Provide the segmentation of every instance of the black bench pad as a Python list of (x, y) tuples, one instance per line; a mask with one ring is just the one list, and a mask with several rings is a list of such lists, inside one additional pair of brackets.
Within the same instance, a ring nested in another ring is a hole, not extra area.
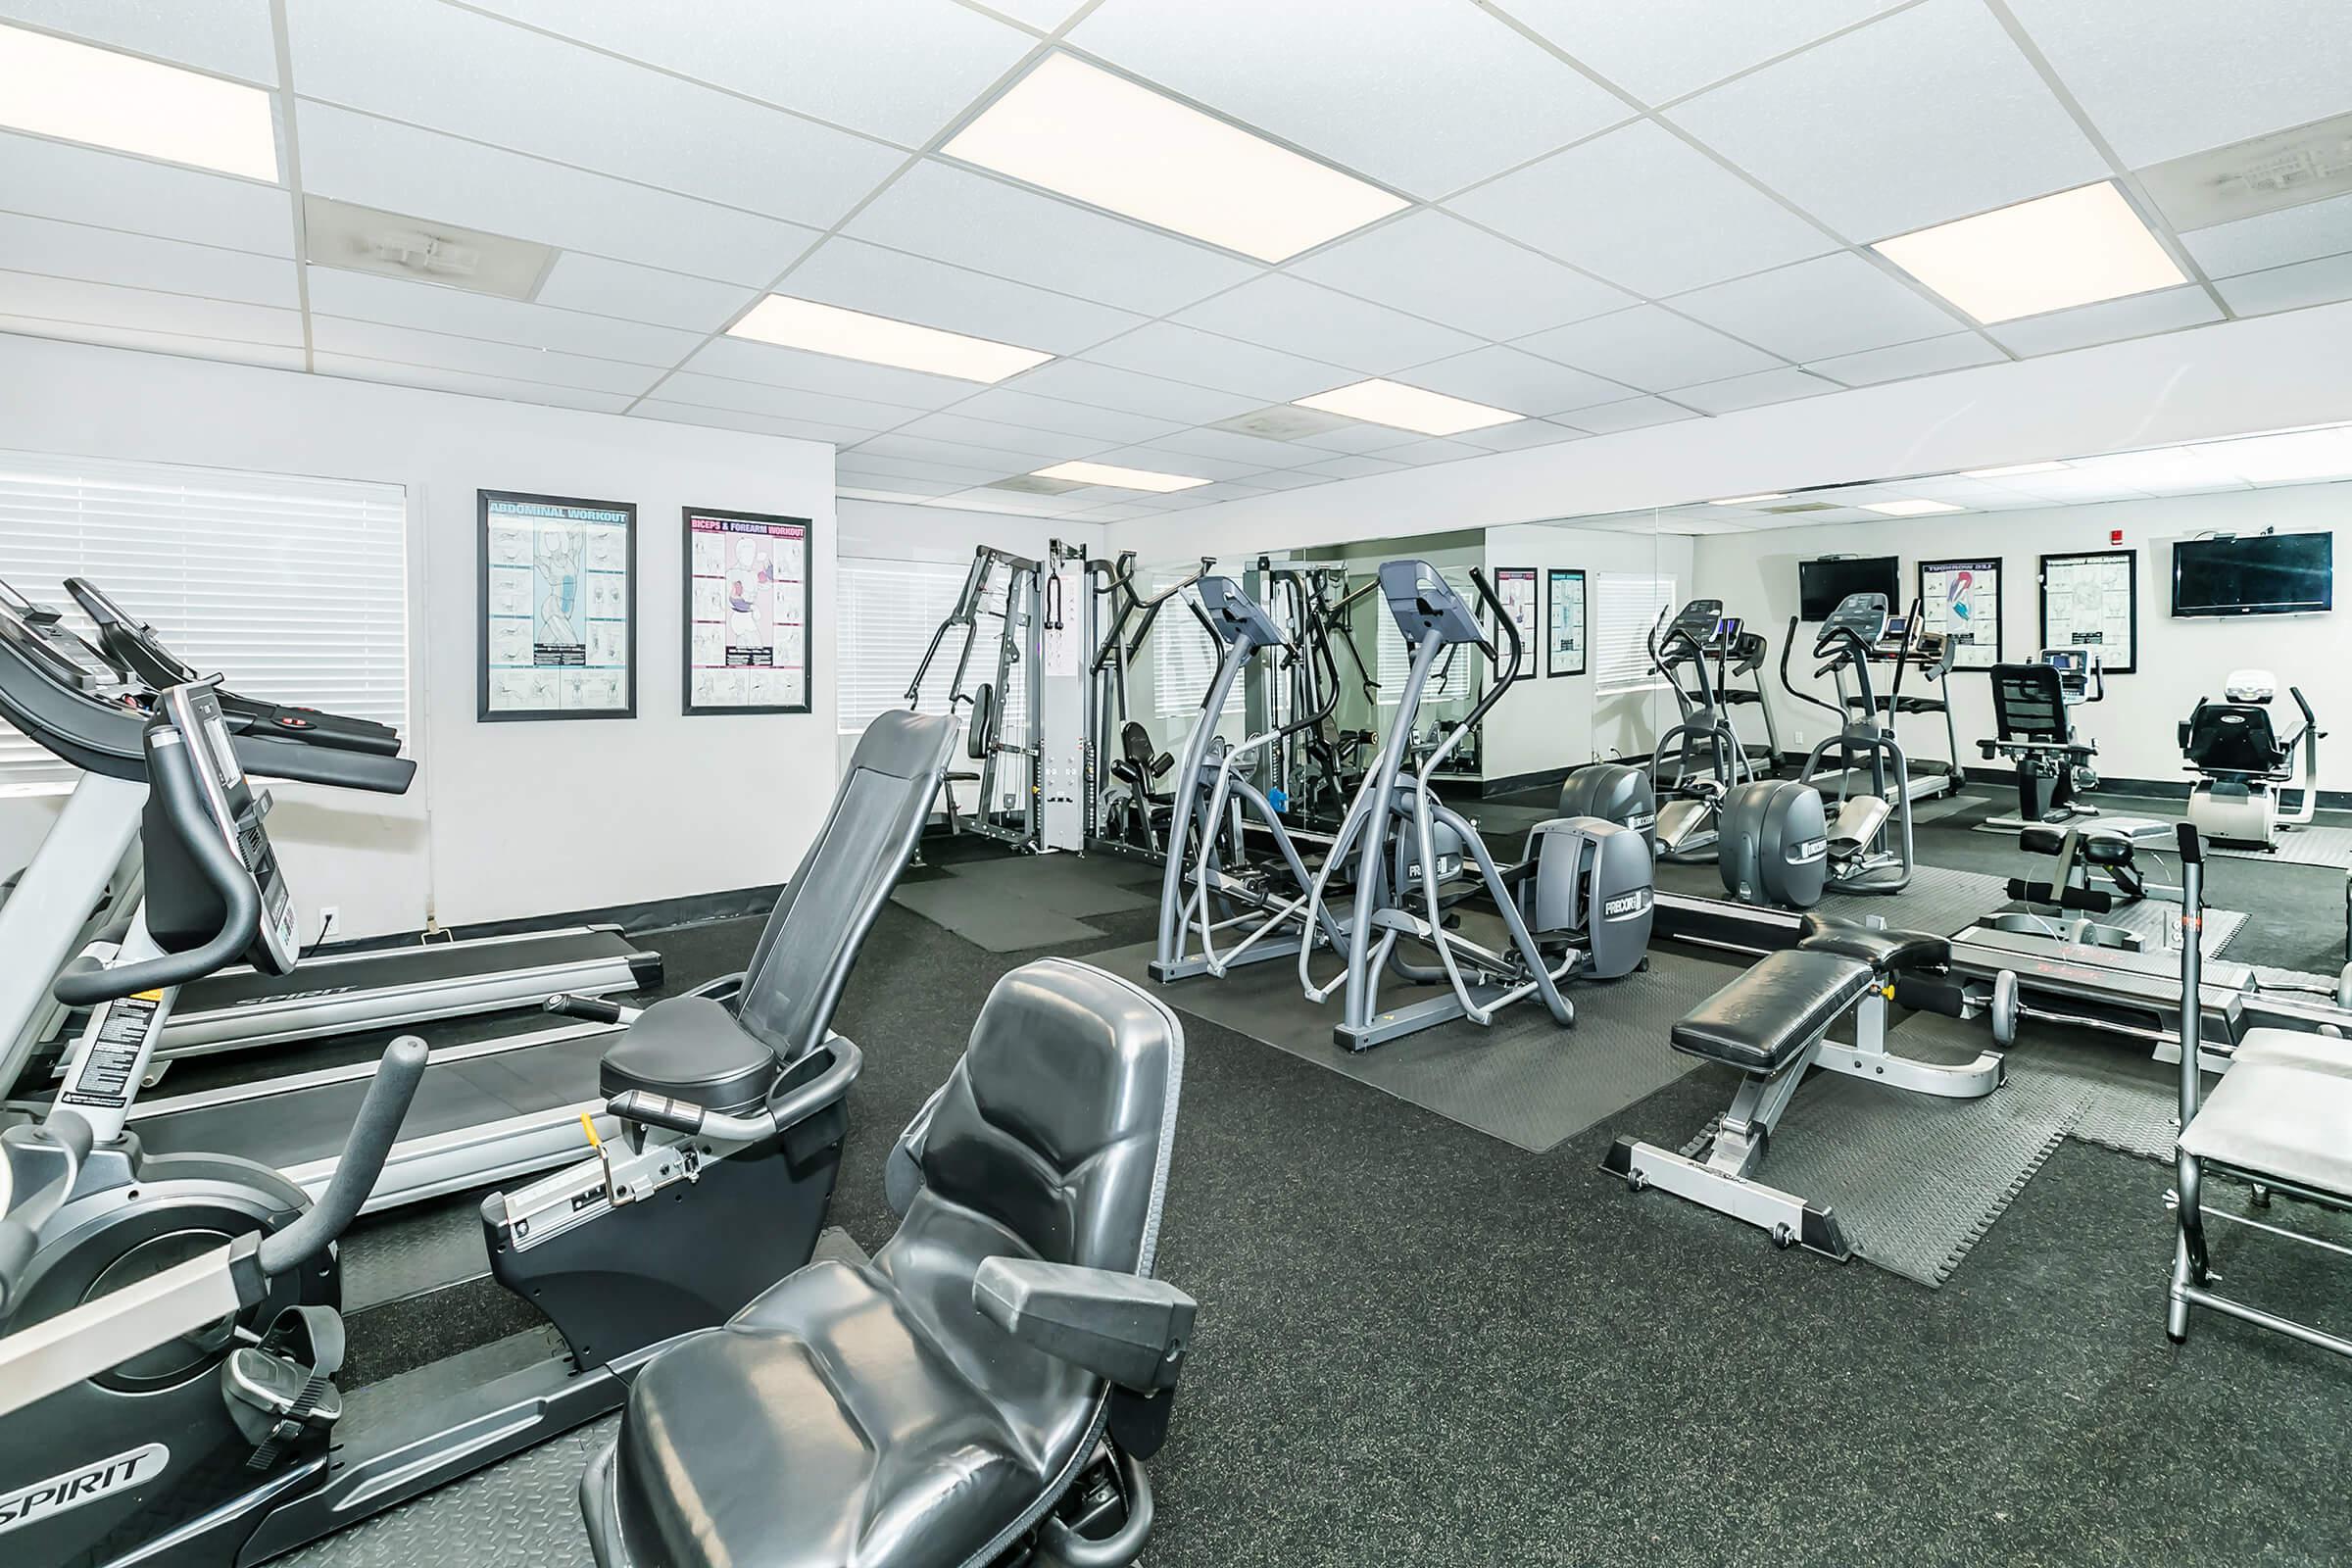
[(1881, 973), (1944, 966), (1949, 961), (1949, 940), (1922, 932), (1870, 927), (1810, 911), (1801, 918), (1799, 950), (1838, 955), (1864, 961)]
[[(2087, 826), (2081, 829), (2077, 849), (2077, 857), (2085, 863), (2097, 865), (2121, 865), (2133, 863), (2134, 846), (2128, 832), (2110, 827)], [(2054, 857), (2061, 853), (2067, 830), (2048, 826), (2030, 826), (2019, 831), (2020, 848), (2029, 853)]]
[(1847, 955), (1800, 948), (1772, 954), (1716, 993), (1672, 1027), (1671, 1040), (1676, 1050), (1738, 1068), (1752, 1075), (1770, 1075), (1786, 1065), (1872, 989), (1876, 979), (1871, 963)]

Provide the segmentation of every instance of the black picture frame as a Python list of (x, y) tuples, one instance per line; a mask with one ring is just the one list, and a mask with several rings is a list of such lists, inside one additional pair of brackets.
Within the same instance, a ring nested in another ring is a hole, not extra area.
[[(636, 718), (638, 706), (637, 503), (485, 489), (477, 492), (477, 722), (576, 721)], [(494, 509), (502, 506), (549, 508), (561, 512), (619, 514), (626, 543), (622, 575), (626, 610), (625, 660), (627, 694), (624, 706), (616, 709), (493, 709), (491, 702), (491, 529)]]
[[(1507, 605), (1506, 584), (1524, 581), (1535, 626), (1519, 626), (1523, 645), (1519, 670), (1511, 683), (1535, 678), (1542, 656), (1539, 642), (1543, 634), (1543, 605), (1540, 595), (1540, 574), (1537, 567), (1494, 567), (1493, 580), (1496, 597)], [(1508, 646), (1505, 642), (1497, 641), (1496, 648), (1499, 653)]]
[(2140, 623), (2136, 548), (2059, 552), (2039, 556), (2036, 570), (2039, 647), (2052, 648), (2048, 579), (2052, 563), (2082, 563), (2120, 558), (2126, 561), (2130, 602), (2130, 647), (2127, 661), (2120, 664), (2108, 662), (2105, 647), (2100, 648), (2102, 676), (2135, 674)]
[[(1545, 678), (1585, 675), (1590, 671), (1590, 604), (1587, 574), (1583, 568), (1546, 568), (1544, 627)], [(1576, 594), (1582, 605), (1580, 619), (1585, 629), (1578, 648), (1578, 659), (1573, 668), (1557, 667), (1552, 661), (1553, 649), (1551, 639), (1552, 608), (1563, 587), (1572, 580)]]
[[(750, 714), (812, 714), (816, 670), (813, 630), (814, 523), (812, 518), (689, 506), (680, 509), (681, 608), (681, 711), (688, 716)], [(755, 704), (730, 705), (697, 704), (694, 692), (695, 665), (693, 644), (695, 625), (693, 549), (696, 519), (753, 524), (762, 528), (795, 527), (801, 529), (803, 546), (802, 629), (805, 663), (802, 702), (792, 705)]]
[(1955, 672), (1988, 674), (1992, 665), (2005, 662), (2006, 582), (2005, 562), (2000, 558), (1963, 557), (1918, 562), (1915, 570), (1915, 599), (1923, 616), (1929, 598), (1927, 583), (1929, 572), (1972, 568), (1992, 574), (1997, 612), (1993, 619), (1992, 659), (1990, 663), (1980, 664), (1963, 662), (1956, 659), (1952, 667)]

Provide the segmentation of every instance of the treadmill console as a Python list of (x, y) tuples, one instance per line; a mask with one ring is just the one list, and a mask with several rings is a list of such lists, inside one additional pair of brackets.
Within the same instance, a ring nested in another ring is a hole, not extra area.
[(0, 579), (0, 635), (18, 646), (27, 658), (61, 686), (107, 702), (127, 696), (123, 673), (101, 651), (65, 625), (59, 612), (29, 600), (5, 581)]
[(237, 856), (261, 896), (261, 916), (244, 960), (267, 973), (283, 974), (293, 970), (301, 951), (293, 905), (263, 820), (263, 806), (252, 790), (237, 757), (216, 691), (210, 684), (181, 684), (165, 690), (154, 725), (174, 731), (185, 748), (202, 813), (200, 821), (182, 821), (168, 812), (158, 791), (151, 790), (141, 825), (146, 870), (146, 918), (150, 935), (165, 952), (184, 952), (210, 942), (226, 922), (221, 899), (191, 859), (185, 836), (205, 831), (220, 836)]
[(1841, 601), (1825, 621), (1816, 643), (1816, 655), (1826, 655), (1834, 645), (1849, 637), (1857, 639), (1867, 649), (1879, 643), (1886, 635), (1891, 619), (1886, 597), (1879, 592), (1851, 594)]

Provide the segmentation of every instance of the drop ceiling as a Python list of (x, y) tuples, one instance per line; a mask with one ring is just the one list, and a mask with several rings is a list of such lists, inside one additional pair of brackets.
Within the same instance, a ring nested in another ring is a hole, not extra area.
[[(177, 0), (172, 6), (0, 0), (0, 21), (255, 85), (272, 95), (281, 178), (265, 183), (23, 133), (0, 132), (0, 329), (833, 442), (843, 493), (1110, 521), (1643, 426), (2352, 298), (2352, 195), (2328, 196), (2178, 231), (2136, 172), (2352, 112), (2352, 7), (2329, 0), (1045, 0), (651, 4), (620, 0)], [(1273, 266), (1001, 177), (943, 153), (950, 139), (1056, 52), (1110, 70), (1400, 197), (1397, 213)], [(1984, 327), (1870, 248), (1902, 233), (2099, 180), (2114, 180), (2183, 272), (2180, 286)], [(527, 299), (308, 264), (306, 198), (522, 241), (554, 253)], [(768, 291), (1052, 355), (994, 385), (867, 364), (725, 335)], [(1374, 377), (1529, 416), (1440, 439), (1357, 420), (1269, 418), (1264, 411)], [(1074, 460), (1205, 480), (1163, 495), (1087, 484), (1043, 495), (1003, 481)], [(1750, 525), (1711, 508), (1707, 527)]]

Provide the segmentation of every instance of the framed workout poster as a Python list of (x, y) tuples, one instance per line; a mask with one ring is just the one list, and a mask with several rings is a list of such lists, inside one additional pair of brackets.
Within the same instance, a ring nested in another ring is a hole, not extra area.
[(2136, 550), (2119, 550), (2039, 557), (2040, 637), (2042, 648), (2076, 648), (2098, 652), (2105, 675), (2129, 674), (2135, 670), (2137, 631)]
[(738, 713), (809, 713), (811, 705), (809, 519), (686, 507), (683, 511), (685, 607), (684, 711), (688, 714)]
[(1546, 574), (1546, 602), (1545, 677), (1580, 675), (1587, 672), (1586, 605), (1586, 574), (1582, 569), (1550, 568)]
[[(1536, 671), (1542, 610), (1538, 602), (1538, 571), (1531, 568), (1496, 568), (1494, 575), (1495, 592), (1519, 633), (1519, 644), (1522, 651), (1517, 679), (1531, 678)], [(1507, 654), (1507, 649), (1497, 643), (1497, 651)]]
[(2001, 562), (1995, 559), (1921, 562), (1918, 566), (1918, 596), (1926, 631), (1943, 635), (1959, 644), (1953, 665), (1954, 669), (1987, 671), (2002, 659)]
[(634, 587), (636, 505), (632, 504), (484, 490), (478, 493), (479, 589), (477, 718), (484, 721), (633, 718), (636, 709)]

